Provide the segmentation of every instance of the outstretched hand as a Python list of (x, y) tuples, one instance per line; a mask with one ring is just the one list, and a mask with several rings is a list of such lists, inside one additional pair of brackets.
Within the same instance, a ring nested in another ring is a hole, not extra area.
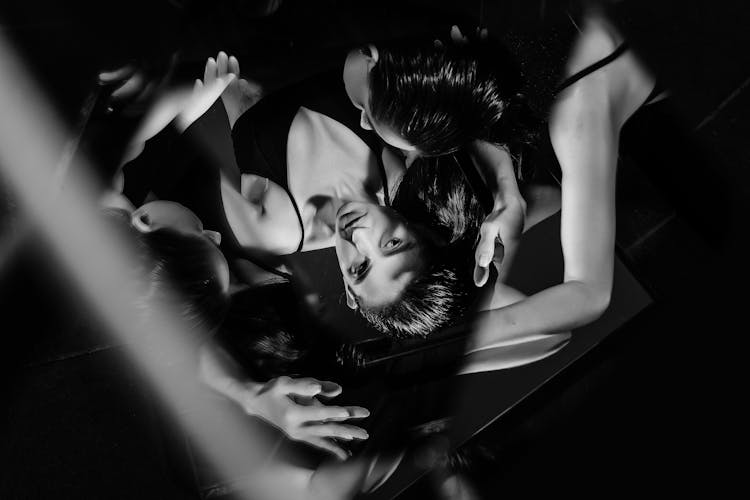
[(243, 407), (248, 414), (260, 417), (280, 429), (290, 438), (330, 452), (340, 459), (348, 459), (348, 452), (335, 441), (339, 440), (368, 439), (368, 434), (363, 428), (341, 422), (353, 419), (360, 419), (369, 416), (369, 410), (356, 406), (326, 406), (318, 398), (336, 398), (341, 392), (343, 388), (334, 382), (322, 381), (312, 378), (292, 378), (283, 376), (271, 380), (267, 383), (249, 386)]

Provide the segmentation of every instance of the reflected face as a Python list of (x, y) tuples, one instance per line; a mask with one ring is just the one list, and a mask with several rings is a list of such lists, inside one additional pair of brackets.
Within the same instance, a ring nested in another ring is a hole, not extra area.
[(141, 231), (147, 232), (163, 228), (169, 228), (184, 234), (207, 239), (212, 243), (213, 250), (208, 257), (212, 262), (216, 275), (224, 291), (228, 290), (230, 281), (228, 264), (225, 257), (218, 247), (220, 240), (220, 234), (214, 231), (205, 230), (201, 221), (196, 214), (184, 206), (175, 202), (159, 200), (147, 203), (135, 210), (132, 215), (133, 224)]
[(348, 54), (344, 68), (343, 78), (347, 94), (353, 104), (360, 112), (360, 126), (364, 129), (374, 131), (386, 143), (406, 153), (416, 151), (416, 147), (407, 141), (387, 125), (373, 120), (370, 108), (370, 92), (369, 73), (378, 60), (377, 50), (374, 46), (370, 45), (365, 48), (352, 51)]
[(251, 174), (242, 174), (239, 192), (226, 182), (222, 182), (222, 197), (227, 218), (234, 235), (242, 246), (249, 249), (255, 249), (281, 255), (293, 252), (297, 248), (301, 235), (299, 221), (288, 193), (279, 185), (267, 178)]
[(392, 209), (374, 204), (359, 202), (347, 202), (338, 211), (336, 221), (335, 248), (346, 288), (369, 307), (378, 307), (389, 304), (398, 299), (406, 286), (411, 282), (422, 269), (421, 247), (419, 235)]

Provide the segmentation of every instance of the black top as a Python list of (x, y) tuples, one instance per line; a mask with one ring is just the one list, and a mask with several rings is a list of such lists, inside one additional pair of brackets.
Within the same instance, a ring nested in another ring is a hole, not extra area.
[[(221, 248), (227, 256), (245, 258), (264, 266), (242, 248), (234, 236), (225, 215), (220, 190), (221, 173), (239, 190), (241, 173), (249, 173), (268, 178), (284, 188), (289, 195), (303, 230), (300, 208), (289, 189), (286, 152), (289, 129), (299, 108), (303, 106), (338, 121), (354, 132), (373, 152), (377, 159), (385, 194), (386, 203), (389, 203), (385, 171), (382, 161), (382, 144), (375, 133), (361, 129), (359, 125), (359, 113), (349, 100), (344, 87), (341, 68), (321, 74), (265, 97), (237, 120), (234, 130), (230, 129), (228, 118), (220, 99), (182, 134), (171, 124), (147, 141), (143, 152), (124, 167), (125, 180), (124, 193), (135, 206), (142, 204), (150, 190), (159, 198), (179, 202), (196, 213), (206, 228), (220, 232), (222, 236)], [(301, 251), (304, 240), (304, 231), (296, 250)]]
[[(290, 196), (302, 228), (303, 224), (298, 204), (289, 189), (287, 155), (287, 143), (290, 127), (300, 107), (304, 107), (327, 116), (341, 123), (351, 130), (370, 148), (377, 159), (381, 178), (384, 188), (386, 203), (389, 204), (386, 177), (382, 161), (382, 143), (373, 132), (363, 130), (360, 126), (360, 113), (351, 103), (346, 93), (341, 68), (326, 72), (265, 97), (238, 119), (232, 132), (235, 153), (240, 172), (254, 174), (268, 178), (284, 188)], [(301, 250), (304, 240), (304, 231), (297, 250)]]

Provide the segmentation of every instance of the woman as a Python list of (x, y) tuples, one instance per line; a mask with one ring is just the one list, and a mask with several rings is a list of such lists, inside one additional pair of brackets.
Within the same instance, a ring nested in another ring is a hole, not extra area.
[[(567, 65), (568, 85), (559, 94), (551, 115), (549, 130), (552, 145), (562, 170), (562, 216), (561, 237), (565, 261), (564, 283), (508, 306), (486, 313), (487, 320), (473, 337), (470, 352), (491, 348), (512, 337), (532, 334), (543, 335), (580, 326), (596, 319), (608, 306), (612, 283), (614, 251), (614, 193), (618, 138), (623, 124), (648, 97), (653, 88), (653, 82), (633, 54), (618, 47), (620, 38), (600, 15), (592, 14), (587, 18), (582, 32), (573, 49)], [(502, 199), (495, 198), (501, 207), (488, 217), (488, 221), (500, 222), (488, 228), (486, 222), (480, 231), (482, 236), (476, 251), (477, 265), (485, 269), (492, 260), (496, 236), (506, 245), (509, 238), (516, 238), (522, 227), (515, 214), (503, 214)], [(363, 113), (374, 130), (384, 134), (384, 140), (398, 143), (404, 149), (420, 150), (424, 146), (413, 143), (399, 133), (397, 124), (378, 122), (379, 113), (363, 105)], [(480, 141), (472, 145), (498, 157), (497, 164), (507, 163), (509, 152)], [(377, 67), (378, 61), (370, 52), (370, 73)], [(503, 227), (512, 229), (503, 234)]]
[[(338, 75), (324, 74), (317, 78), (317, 85), (306, 84), (266, 98), (244, 113), (239, 115), (241, 93), (236, 90), (242, 82), (228, 71), (239, 71), (237, 61), (221, 53), (216, 61), (208, 60), (204, 77), (206, 87), (211, 88), (223, 78), (226, 82), (221, 105), (210, 105), (209, 99), (201, 100), (204, 114), (190, 127), (181, 126), (179, 117), (171, 128), (161, 132), (146, 147), (145, 153), (125, 167), (125, 191), (134, 199), (144, 199), (148, 189), (133, 186), (132, 178), (145, 177), (154, 195), (179, 201), (197, 212), (207, 225), (223, 235), (222, 248), (238, 274), (255, 263), (277, 273), (274, 257), (333, 245), (337, 213), (345, 202), (388, 204), (396, 192), (393, 187), (404, 174), (404, 164), (372, 134), (351, 122), (359, 117), (346, 98), (344, 83)], [(444, 296), (446, 304), (442, 313), (419, 300), (408, 309), (413, 313), (419, 313), (424, 322), (418, 333), (423, 334), (446, 323), (446, 318), (460, 316), (469, 302), (466, 293), (457, 291)], [(379, 283), (383, 296), (365, 298), (369, 306), (383, 306), (400, 298), (406, 282), (386, 278)], [(413, 290), (450, 289), (441, 273), (434, 273), (413, 286)], [(335, 98), (316, 92), (324, 83), (341, 87)], [(149, 160), (149, 151), (165, 149), (168, 162)], [(410, 177), (428, 185), (431, 179), (423, 175)], [(237, 161), (225, 149), (233, 144)], [(234, 127), (230, 141), (227, 124)], [(196, 148), (201, 143), (209, 143), (207, 147)], [(404, 329), (393, 333), (408, 334)], [(453, 266), (446, 259), (444, 267)], [(205, 169), (206, 164), (219, 167)], [(413, 259), (405, 265), (418, 263)]]

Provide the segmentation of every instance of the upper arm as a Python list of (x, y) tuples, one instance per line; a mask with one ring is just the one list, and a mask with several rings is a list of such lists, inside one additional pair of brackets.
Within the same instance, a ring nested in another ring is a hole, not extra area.
[(602, 295), (607, 303), (611, 288), (614, 260), (615, 212), (615, 188), (617, 157), (618, 128), (613, 120), (607, 95), (598, 85), (577, 85), (567, 91), (555, 106), (550, 123), (550, 137), (562, 171), (561, 241), (565, 265), (565, 281), (578, 281), (589, 287), (597, 295)]

